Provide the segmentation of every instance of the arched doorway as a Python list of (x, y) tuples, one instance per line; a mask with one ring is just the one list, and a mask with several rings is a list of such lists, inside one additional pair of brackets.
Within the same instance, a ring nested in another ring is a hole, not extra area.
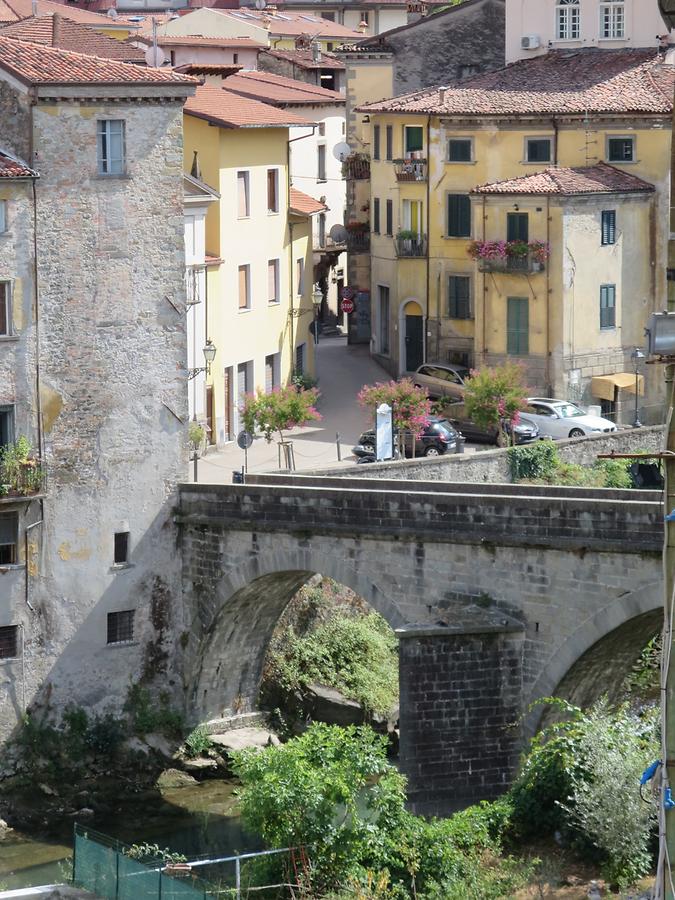
[(424, 316), (422, 308), (416, 300), (407, 300), (401, 306), (399, 332), (401, 336), (400, 357), (400, 366), (401, 372), (414, 372), (424, 361)]

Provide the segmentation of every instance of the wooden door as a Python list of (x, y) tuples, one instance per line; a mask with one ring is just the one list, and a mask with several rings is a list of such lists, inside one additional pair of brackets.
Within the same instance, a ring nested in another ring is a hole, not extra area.
[(206, 385), (206, 416), (208, 431), (208, 441), (211, 445), (216, 443), (216, 438), (214, 414), (214, 404), (213, 385)]

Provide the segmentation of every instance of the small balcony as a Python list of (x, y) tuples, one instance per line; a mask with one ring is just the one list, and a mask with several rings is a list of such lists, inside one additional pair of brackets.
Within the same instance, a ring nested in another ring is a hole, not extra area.
[(14, 501), (25, 498), (29, 498), (42, 492), (44, 485), (44, 469), (39, 459), (33, 453), (29, 442), (23, 437), (19, 437), (17, 441), (0, 449), (0, 501)]
[(357, 232), (348, 232), (347, 237), (347, 251), (352, 254), (366, 254), (370, 253), (370, 231), (359, 231)]
[(425, 182), (427, 179), (427, 159), (407, 158), (394, 160), (394, 166), (397, 182)]
[(427, 256), (427, 239), (425, 235), (421, 235), (409, 232), (399, 232), (395, 238), (396, 254), (398, 258), (422, 258)]
[(538, 240), (529, 241), (520, 240), (511, 241), (474, 241), (469, 244), (468, 255), (476, 261), (479, 272), (493, 273), (518, 274), (526, 275), (545, 271), (550, 252), (549, 243)]
[(524, 257), (512, 257), (504, 259), (484, 259), (478, 260), (478, 271), (488, 273), (523, 274), (531, 274), (545, 271), (545, 262), (533, 258), (529, 254)]
[(350, 180), (370, 180), (370, 160), (368, 156), (364, 154), (354, 153), (344, 159), (342, 166), (343, 177)]

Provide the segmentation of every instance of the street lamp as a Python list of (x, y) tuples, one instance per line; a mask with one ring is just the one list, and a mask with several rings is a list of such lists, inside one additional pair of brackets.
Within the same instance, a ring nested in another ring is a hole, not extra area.
[(640, 361), (645, 359), (645, 355), (639, 348), (635, 348), (630, 355), (634, 365), (635, 377), (635, 411), (633, 425), (634, 428), (641, 427), (641, 422), (639, 421), (638, 410), (639, 388), (639, 374), (638, 370)]
[(188, 380), (192, 379), (202, 372), (206, 373), (207, 377), (210, 373), (211, 365), (215, 358), (217, 350), (211, 339), (207, 339), (205, 346), (203, 348), (203, 353), (205, 361), (205, 366), (188, 369), (188, 373), (187, 374)]
[(317, 346), (319, 342), (318, 321), (318, 313), (323, 301), (323, 293), (318, 284), (315, 284), (312, 296), (312, 300), (314, 312), (314, 333), (315, 343)]

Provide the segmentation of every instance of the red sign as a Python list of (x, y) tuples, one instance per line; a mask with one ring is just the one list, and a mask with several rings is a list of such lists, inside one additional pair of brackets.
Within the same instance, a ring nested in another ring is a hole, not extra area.
[(341, 303), (341, 308), (342, 312), (346, 314), (350, 314), (354, 312), (355, 306), (353, 299), (344, 297)]

